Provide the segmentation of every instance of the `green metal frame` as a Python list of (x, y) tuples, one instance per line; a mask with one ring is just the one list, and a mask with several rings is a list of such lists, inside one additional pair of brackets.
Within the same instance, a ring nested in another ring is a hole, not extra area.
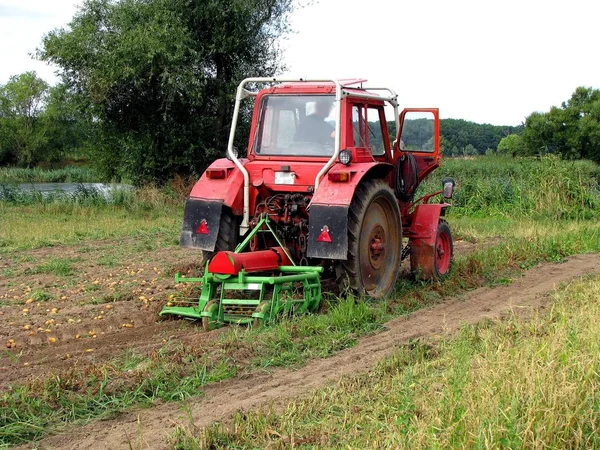
[[(264, 215), (241, 243), (235, 249), (235, 253), (242, 253), (257, 233), (267, 232), (271, 234), (292, 262), (293, 266), (280, 266), (275, 275), (247, 275), (243, 269), (238, 275), (223, 275), (210, 273), (206, 262), (203, 278), (183, 278), (178, 272), (175, 276), (175, 282), (201, 283), (202, 287), (197, 306), (165, 306), (159, 315), (174, 315), (194, 319), (208, 318), (211, 328), (215, 328), (228, 323), (249, 324), (257, 320), (263, 323), (271, 322), (280, 316), (317, 311), (321, 300), (321, 290), (320, 275), (324, 268), (319, 266), (296, 266), (292, 259), (272, 228), (268, 216)], [(255, 293), (254, 298), (248, 299), (227, 297), (229, 292)], [(213, 300), (217, 300), (217, 308), (212, 305), (207, 309), (208, 303)], [(249, 309), (253, 309), (252, 314), (248, 314)]]

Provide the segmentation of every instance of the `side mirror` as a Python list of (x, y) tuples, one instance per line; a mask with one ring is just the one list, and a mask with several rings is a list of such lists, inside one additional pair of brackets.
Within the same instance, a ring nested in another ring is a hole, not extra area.
[(453, 195), (453, 191), (455, 186), (455, 182), (453, 178), (448, 177), (442, 179), (443, 190), (443, 194), (444, 198), (449, 199), (451, 199)]

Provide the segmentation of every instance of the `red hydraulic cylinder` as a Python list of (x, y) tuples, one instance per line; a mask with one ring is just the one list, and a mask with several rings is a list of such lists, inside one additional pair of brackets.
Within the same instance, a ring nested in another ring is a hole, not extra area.
[(243, 269), (248, 273), (277, 270), (281, 266), (292, 265), (291, 261), (281, 247), (275, 247), (265, 250), (243, 253), (236, 253), (229, 251), (220, 251), (210, 261), (208, 267), (208, 271), (213, 274), (236, 275)]

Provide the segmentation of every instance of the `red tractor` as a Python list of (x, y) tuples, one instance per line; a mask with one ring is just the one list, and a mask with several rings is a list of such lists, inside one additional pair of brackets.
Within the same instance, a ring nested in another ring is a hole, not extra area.
[[(393, 293), (403, 258), (410, 256), (411, 269), (419, 278), (441, 280), (447, 275), (452, 262), (453, 246), (450, 228), (443, 218), (447, 203), (428, 203), (433, 196), (452, 197), (453, 179), (443, 179), (442, 190), (414, 200), (415, 193), (421, 181), (441, 164), (438, 109), (405, 109), (399, 115), (396, 93), (390, 89), (365, 86), (366, 80), (301, 80), (250, 78), (241, 82), (238, 89), (226, 158), (215, 160), (195, 185), (186, 203), (180, 242), (182, 246), (202, 250), (208, 264), (203, 282), (205, 286), (213, 279), (227, 277), (241, 280), (240, 273), (272, 273), (282, 267), (297, 267), (290, 272), (279, 273), (286, 278), (308, 266), (309, 272), (347, 281), (347, 285), (356, 292), (379, 298)], [(238, 311), (222, 305), (228, 286), (215, 287), (202, 298), (197, 313), (182, 314), (182, 308), (164, 308), (163, 313), (205, 318), (244, 317), (264, 318), (265, 296), (260, 294), (247, 310), (241, 311), (244, 302), (233, 302)], [(254, 105), (247, 155), (240, 158), (233, 144), (242, 101), (252, 97)], [(394, 142), (390, 142), (385, 107), (393, 109), (398, 133)], [(295, 280), (277, 296), (292, 298)], [(214, 312), (206, 313), (209, 301)], [(244, 288), (253, 285), (246, 281)]]

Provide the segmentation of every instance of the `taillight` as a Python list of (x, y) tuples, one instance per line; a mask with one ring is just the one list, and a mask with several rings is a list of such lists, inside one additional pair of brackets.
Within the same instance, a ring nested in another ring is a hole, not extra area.
[(348, 182), (350, 179), (350, 173), (348, 172), (329, 172), (328, 174), (328, 178), (330, 181), (339, 182)]
[(317, 242), (321, 242), (330, 243), (332, 242), (331, 235), (330, 237), (328, 226), (325, 225), (321, 230), (321, 232), (317, 239)]
[(206, 219), (202, 219), (196, 231), (197, 234), (203, 234), (207, 235), (210, 233), (209, 232)]
[(226, 169), (208, 169), (207, 168), (206, 173), (207, 178), (212, 179), (224, 179), (226, 175)]

